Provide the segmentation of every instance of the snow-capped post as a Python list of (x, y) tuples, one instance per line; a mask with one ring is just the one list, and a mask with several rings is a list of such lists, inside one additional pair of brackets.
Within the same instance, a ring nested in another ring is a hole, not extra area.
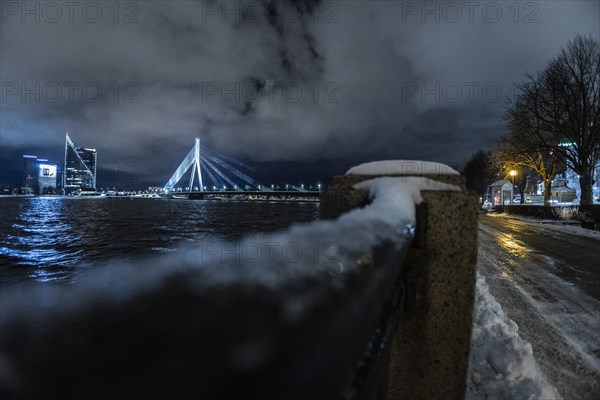
[[(321, 195), (321, 216), (325, 219), (333, 219), (354, 209), (366, 206), (377, 194), (376, 186), (389, 185), (400, 185), (404, 191), (412, 191), (413, 204), (404, 204), (401, 200), (391, 204), (408, 210), (408, 216), (412, 214), (417, 230), (426, 231), (424, 246), (413, 246), (401, 267), (401, 285), (406, 288), (407, 295), (405, 307), (388, 352), (389, 366), (387, 385), (387, 399), (464, 399), (469, 356), (476, 275), (477, 245), (477, 197), (466, 193), (464, 179), (455, 170), (445, 165), (431, 162), (398, 160), (367, 163), (350, 169), (345, 175), (334, 177), (332, 191)], [(427, 217), (419, 221), (419, 206), (422, 210), (424, 203), (427, 210)]]

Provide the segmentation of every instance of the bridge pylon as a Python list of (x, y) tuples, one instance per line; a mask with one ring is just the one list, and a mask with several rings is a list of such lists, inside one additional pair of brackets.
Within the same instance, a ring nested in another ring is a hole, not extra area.
[(202, 176), (200, 161), (200, 139), (196, 137), (194, 146), (187, 155), (163, 188), (165, 191), (169, 191), (173, 189), (190, 168), (192, 168), (189, 186), (189, 192), (193, 192), (193, 185), (196, 173), (197, 173), (199, 182), (199, 190), (204, 191)]

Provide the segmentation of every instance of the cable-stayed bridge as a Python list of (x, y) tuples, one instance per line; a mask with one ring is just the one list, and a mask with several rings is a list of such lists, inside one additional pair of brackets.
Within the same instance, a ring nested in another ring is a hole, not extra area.
[(319, 191), (309, 191), (302, 186), (286, 185), (285, 190), (281, 187), (267, 186), (257, 182), (253, 175), (256, 175), (256, 170), (252, 167), (231, 157), (224, 156), (215, 154), (205, 147), (201, 148), (200, 139), (196, 138), (193, 146), (164, 187), (165, 192), (188, 192), (191, 198), (202, 198), (204, 194), (210, 194), (228, 192), (242, 194), (267, 194), (271, 193), (279, 195), (290, 194), (295, 196), (299, 195), (309, 197), (315, 197)]

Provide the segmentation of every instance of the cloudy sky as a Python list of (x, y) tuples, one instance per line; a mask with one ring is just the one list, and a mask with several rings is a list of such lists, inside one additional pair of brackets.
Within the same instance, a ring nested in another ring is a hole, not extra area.
[(491, 148), (504, 129), (502, 114), (507, 99), (513, 95), (512, 83), (523, 79), (525, 72), (538, 71), (578, 32), (600, 40), (600, 3), (596, 1), (463, 2), (407, 1), (176, 1), (16, 2), (1, 0), (0, 71), (2, 86), (0, 121), (0, 153), (4, 171), (13, 168), (21, 153), (29, 153), (61, 161), (66, 130), (77, 145), (98, 148), (100, 168), (108, 170), (134, 164), (137, 171), (162, 184), (181, 161), (197, 136), (214, 151), (257, 162), (329, 160), (349, 166), (358, 161), (394, 158), (434, 160), (460, 167), (478, 148)]

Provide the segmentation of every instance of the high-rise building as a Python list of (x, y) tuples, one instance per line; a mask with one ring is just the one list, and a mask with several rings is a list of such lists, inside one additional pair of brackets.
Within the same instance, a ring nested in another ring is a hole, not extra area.
[(65, 144), (65, 157), (63, 177), (63, 187), (66, 194), (77, 193), (96, 190), (97, 151), (94, 149), (75, 147), (67, 132)]
[(57, 165), (49, 163), (47, 159), (43, 159), (33, 155), (23, 155), (23, 165), (21, 191), (22, 194), (40, 194), (55, 193), (57, 186), (57, 178), (58, 170)]
[(38, 173), (37, 180), (38, 192), (41, 194), (54, 194), (56, 190), (57, 186), (57, 165), (48, 163), (48, 160), (42, 159), (38, 159)]
[(21, 192), (24, 194), (33, 194), (37, 192), (37, 183), (38, 175), (37, 160), (37, 156), (31, 155), (23, 155), (23, 166), (22, 173)]

